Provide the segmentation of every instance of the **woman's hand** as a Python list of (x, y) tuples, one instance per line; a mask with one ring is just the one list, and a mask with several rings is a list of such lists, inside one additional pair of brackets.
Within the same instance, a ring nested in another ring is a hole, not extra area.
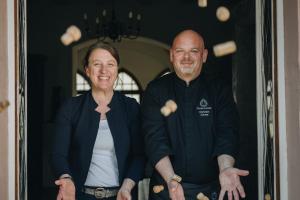
[(132, 180), (128, 178), (127, 178), (125, 179), (124, 179), (123, 183), (117, 195), (117, 200), (130, 200), (132, 199), (131, 195), (131, 191), (135, 185), (135, 182)]
[(127, 189), (121, 187), (119, 191), (117, 196), (117, 200), (131, 200), (131, 191), (130, 191)]
[(59, 185), (59, 191), (57, 196), (57, 200), (75, 200), (75, 186), (72, 180), (73, 179), (67, 178), (61, 178), (63, 179), (56, 180), (55, 183), (58, 187)]

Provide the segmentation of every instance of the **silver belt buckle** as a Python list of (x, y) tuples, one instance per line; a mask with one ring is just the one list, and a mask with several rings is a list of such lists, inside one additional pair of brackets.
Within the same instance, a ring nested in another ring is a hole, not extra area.
[(105, 194), (106, 196), (106, 192), (104, 188), (96, 188), (94, 191), (94, 196), (98, 199), (100, 199), (106, 197)]

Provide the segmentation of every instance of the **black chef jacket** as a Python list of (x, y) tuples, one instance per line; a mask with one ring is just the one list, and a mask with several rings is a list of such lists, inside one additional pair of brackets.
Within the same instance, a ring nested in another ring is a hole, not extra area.
[[(204, 184), (209, 183), (218, 179), (219, 172), (217, 160), (217, 155), (226, 154), (235, 157), (237, 148), (238, 136), (238, 115), (231, 89), (220, 81), (208, 81), (204, 74), (199, 75), (196, 79), (192, 80), (188, 85), (173, 72), (149, 83), (143, 97), (142, 103), (143, 129), (145, 141), (146, 151), (150, 164), (154, 167), (159, 160), (168, 155), (172, 163), (175, 173), (179, 175), (183, 178), (183, 182), (198, 184)], [(178, 109), (167, 117), (165, 117), (160, 113), (160, 109), (164, 106), (166, 101), (171, 99), (176, 102)], [(155, 171), (155, 177), (159, 177), (160, 181), (163, 181)]]

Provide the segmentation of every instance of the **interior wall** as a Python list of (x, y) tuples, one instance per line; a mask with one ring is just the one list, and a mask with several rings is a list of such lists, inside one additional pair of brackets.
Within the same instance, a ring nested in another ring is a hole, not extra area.
[[(3, 0), (5, 1), (0, 1), (0, 29), (2, 33), (0, 39), (0, 67), (1, 65), (0, 82), (1, 87), (0, 94), (0, 102), (8, 99), (8, 72), (7, 63), (8, 65), (7, 48), (7, 20), (7, 1)], [(0, 171), (0, 199), (8, 199), (8, 164), (7, 166), (8, 160), (8, 144), (4, 141), (8, 141), (8, 114), (7, 110), (0, 113), (0, 125), (1, 129), (0, 134), (1, 141), (0, 150), (0, 155), (1, 159), (0, 166), (1, 170)]]
[(300, 158), (299, 154), (300, 150), (300, 145), (299, 108), (300, 100), (299, 96), (300, 92), (300, 73), (298, 60), (299, 58), (299, 46), (298, 46), (300, 38), (299, 35), (299, 14), (300, 10), (298, 5), (299, 1), (283, 1), (284, 25), (284, 50), (285, 84), (285, 92), (286, 124), (286, 132), (281, 134), (286, 134), (287, 142), (287, 161), (288, 183), (288, 199), (298, 199), (300, 195), (299, 184), (300, 186), (300, 167)]
[(0, 165), (0, 199), (12, 200), (16, 199), (17, 195), (16, 182), (15, 175), (16, 171), (15, 154), (16, 134), (15, 130), (16, 125), (15, 106), (15, 80), (16, 82), (15, 73), (15, 30), (14, 32), (15, 24), (15, 13), (14, 11), (17, 4), (15, 1), (6, 0), (2, 0), (0, 3), (0, 28), (1, 32), (0, 43), (0, 66), (1, 70), (0, 77), (0, 102), (8, 101), (10, 104), (7, 108), (0, 113), (0, 156), (1, 160)]

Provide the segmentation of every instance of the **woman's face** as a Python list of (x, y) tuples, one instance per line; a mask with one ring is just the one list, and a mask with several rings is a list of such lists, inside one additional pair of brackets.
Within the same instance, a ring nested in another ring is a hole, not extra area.
[(90, 79), (92, 83), (92, 88), (98, 90), (108, 91), (113, 90), (114, 83), (117, 78), (118, 72), (118, 65), (116, 59), (111, 55), (109, 51), (102, 49), (99, 48), (92, 51), (89, 58), (88, 62), (88, 66), (86, 68), (86, 73), (87, 75)]

